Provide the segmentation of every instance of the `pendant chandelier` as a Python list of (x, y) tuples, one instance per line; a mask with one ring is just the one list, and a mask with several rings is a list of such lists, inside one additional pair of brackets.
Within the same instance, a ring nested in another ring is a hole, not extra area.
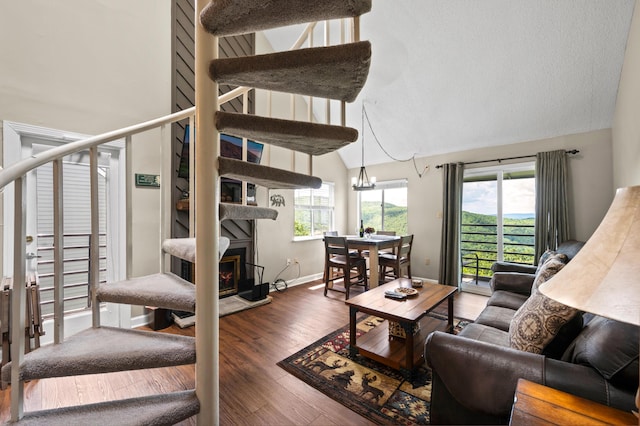
[(364, 165), (364, 146), (365, 140), (364, 136), (365, 134), (364, 119), (365, 115), (364, 108), (364, 103), (362, 109), (362, 135), (361, 160), (362, 158), (360, 170), (357, 178), (355, 177), (352, 178), (352, 187), (354, 191), (362, 191), (371, 190), (375, 188), (376, 178), (372, 176), (369, 180), (369, 178)]

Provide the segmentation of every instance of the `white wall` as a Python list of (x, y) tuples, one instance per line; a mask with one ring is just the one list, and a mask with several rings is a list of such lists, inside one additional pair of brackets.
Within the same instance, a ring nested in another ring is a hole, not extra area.
[(629, 186), (640, 185), (640, 48), (640, 5), (637, 0), (628, 37), (626, 52), (620, 81), (612, 131), (613, 147), (613, 162), (614, 188)]
[[(171, 4), (169, 0), (120, 0), (98, 1), (74, 0), (46, 1), (22, 0), (0, 2), (0, 119), (87, 134), (97, 134), (134, 124), (171, 113)], [(157, 272), (159, 253), (159, 191), (152, 189), (134, 189), (134, 251), (134, 275)], [(134, 139), (133, 172), (159, 174), (160, 165), (158, 152), (159, 134), (157, 130)]]
[[(390, 163), (367, 167), (369, 175), (373, 175), (380, 181), (408, 178), (408, 231), (415, 235), (412, 256), (412, 274), (421, 277), (437, 279), (440, 254), (441, 220), (438, 216), (442, 210), (442, 172), (435, 165), (450, 162), (466, 162), (527, 155), (558, 149), (577, 149), (581, 152), (568, 161), (570, 185), (571, 237), (584, 241), (591, 235), (604, 216), (613, 198), (611, 133), (609, 129), (592, 132), (491, 148), (472, 150), (440, 156), (420, 158), (416, 160), (419, 171), (428, 164), (430, 169), (420, 179), (410, 163)], [(348, 229), (355, 229), (357, 217), (356, 208), (356, 196), (352, 190), (349, 194), (349, 222)], [(357, 175), (359, 169), (350, 169), (349, 178)], [(430, 264), (426, 265), (426, 258), (430, 259)]]

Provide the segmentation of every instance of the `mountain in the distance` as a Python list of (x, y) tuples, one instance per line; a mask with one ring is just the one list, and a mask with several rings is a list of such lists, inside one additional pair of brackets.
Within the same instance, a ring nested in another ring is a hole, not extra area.
[(535, 218), (535, 213), (507, 213), (509, 214), (504, 214), (503, 217), (513, 219), (527, 219), (531, 218), (531, 219)]

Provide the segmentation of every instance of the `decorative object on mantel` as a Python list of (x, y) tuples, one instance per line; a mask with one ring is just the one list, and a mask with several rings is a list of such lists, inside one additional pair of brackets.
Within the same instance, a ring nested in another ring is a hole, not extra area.
[(270, 196), (271, 206), (274, 207), (278, 207), (285, 206), (285, 199), (283, 195), (279, 194), (274, 194)]
[(364, 117), (364, 104), (362, 110), (362, 127), (361, 144), (362, 142), (361, 155), (362, 160), (361, 163), (361, 167), (357, 178), (352, 178), (352, 186), (354, 191), (360, 191), (371, 190), (375, 188), (376, 178), (374, 177), (369, 178), (364, 165), (364, 147), (365, 141), (364, 134), (365, 136)]
[[(539, 291), (547, 297), (574, 308), (618, 321), (640, 326), (640, 264), (638, 260), (640, 256), (640, 185), (618, 189), (613, 202), (605, 217), (595, 232), (572, 261), (568, 264), (550, 280), (540, 286)], [(640, 406), (640, 387), (636, 397), (636, 407)]]

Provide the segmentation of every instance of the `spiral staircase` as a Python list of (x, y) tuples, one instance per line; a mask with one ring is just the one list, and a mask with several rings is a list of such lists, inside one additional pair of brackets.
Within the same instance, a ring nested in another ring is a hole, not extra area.
[[(196, 313), (196, 321), (203, 320), (194, 338), (161, 333), (100, 326), (99, 310), (94, 311), (94, 327), (26, 354), (19, 344), (12, 348), (12, 361), (3, 367), (0, 377), (4, 385), (11, 384), (12, 421), (22, 424), (68, 425), (73, 424), (172, 424), (196, 415), (199, 424), (218, 424), (216, 353), (217, 325), (215, 290), (205, 285), (194, 285), (166, 270), (156, 274), (95, 286), (94, 301), (158, 307)], [(276, 0), (261, 2), (250, 0), (220, 0), (197, 4), (202, 28), (196, 28), (196, 120), (198, 136), (220, 132), (260, 141), (315, 156), (334, 151), (357, 140), (357, 130), (348, 127), (221, 112), (217, 103), (217, 84), (227, 84), (353, 102), (367, 79), (372, 47), (365, 41), (246, 57), (218, 59), (204, 57), (199, 53), (217, 42), (217, 37), (253, 32), (288, 25), (340, 18), (357, 18), (371, 9), (371, 0), (333, 0), (322, 2), (310, 0)], [(30, 380), (182, 365), (196, 363), (196, 389), (179, 392), (47, 410), (23, 412), (23, 383)], [(204, 140), (196, 142), (196, 157), (202, 165), (208, 158), (218, 165), (196, 175), (197, 182), (216, 182), (208, 179), (207, 173), (216, 178), (227, 177), (248, 181), (267, 188), (319, 188), (323, 181), (316, 177), (226, 158), (216, 158)], [(194, 200), (204, 216), (211, 205), (218, 209), (209, 229), (219, 229), (219, 221), (229, 219), (276, 219), (277, 211), (263, 207), (216, 203), (215, 186), (200, 184)], [(200, 255), (225, 252), (216, 233), (196, 228), (196, 238), (164, 240), (162, 253), (195, 263)], [(25, 324), (20, 305), (25, 297), (15, 290), (12, 328), (17, 331)], [(217, 265), (196, 276), (196, 282), (218, 282), (211, 279), (217, 271)], [(201, 94), (198, 77), (211, 79), (205, 84), (216, 93)], [(213, 202), (198, 197), (207, 192), (213, 193)], [(199, 40), (205, 40), (205, 49), (198, 50)], [(14, 282), (19, 282), (20, 268), (16, 269)], [(16, 178), (17, 185), (22, 184), (25, 174)], [(196, 223), (207, 224), (196, 216)], [(207, 330), (209, 321), (215, 325)]]

